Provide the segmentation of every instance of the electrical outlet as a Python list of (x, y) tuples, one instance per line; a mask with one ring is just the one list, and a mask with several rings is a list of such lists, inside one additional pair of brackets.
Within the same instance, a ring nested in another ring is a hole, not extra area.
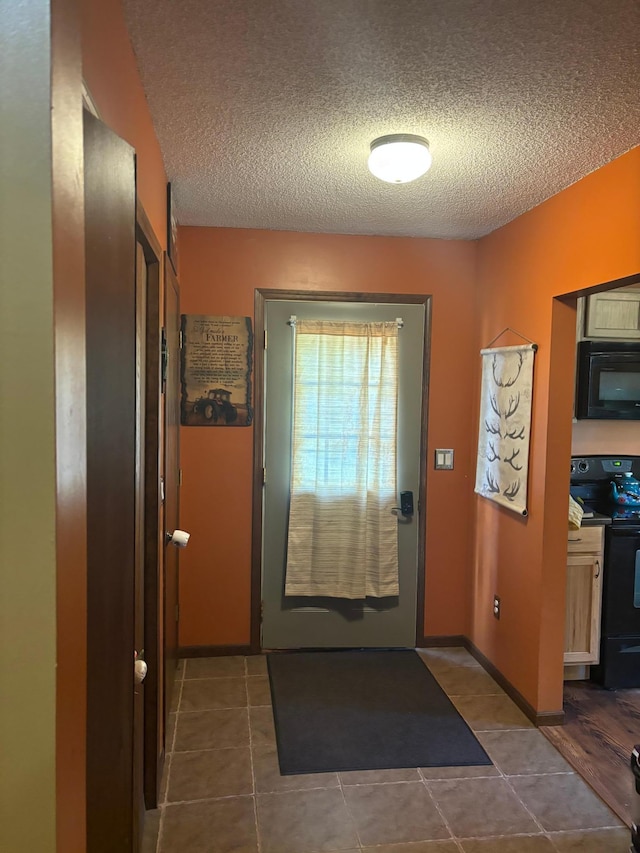
[(496, 619), (500, 620), (501, 601), (499, 595), (494, 595), (493, 604), (493, 614)]

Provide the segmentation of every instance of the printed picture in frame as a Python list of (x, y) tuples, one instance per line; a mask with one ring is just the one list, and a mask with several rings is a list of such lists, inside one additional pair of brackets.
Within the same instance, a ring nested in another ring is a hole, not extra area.
[(167, 185), (167, 253), (173, 267), (174, 272), (178, 275), (178, 259), (177, 236), (177, 230), (178, 224), (174, 213), (172, 201), (172, 186), (170, 182)]

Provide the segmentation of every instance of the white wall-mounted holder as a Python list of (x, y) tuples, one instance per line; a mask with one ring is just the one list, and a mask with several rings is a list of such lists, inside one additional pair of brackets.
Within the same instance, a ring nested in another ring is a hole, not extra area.
[(185, 548), (189, 542), (190, 534), (181, 530), (176, 530), (172, 533), (166, 532), (166, 540), (167, 544), (170, 543), (179, 548)]

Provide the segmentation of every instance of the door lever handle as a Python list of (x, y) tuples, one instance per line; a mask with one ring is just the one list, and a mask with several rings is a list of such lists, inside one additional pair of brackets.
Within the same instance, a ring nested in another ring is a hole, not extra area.
[(414, 513), (413, 492), (409, 491), (400, 492), (400, 506), (395, 506), (391, 508), (392, 512), (399, 513), (398, 520), (409, 524)]

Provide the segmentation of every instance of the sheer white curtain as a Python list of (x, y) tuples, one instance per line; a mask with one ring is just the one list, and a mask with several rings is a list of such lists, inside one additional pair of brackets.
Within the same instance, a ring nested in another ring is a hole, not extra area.
[(391, 510), (396, 503), (396, 440), (398, 387), (397, 322), (364, 323), (298, 320), (295, 329), (292, 468), (285, 594), (291, 596), (326, 596), (353, 599), (398, 595), (397, 519)]

